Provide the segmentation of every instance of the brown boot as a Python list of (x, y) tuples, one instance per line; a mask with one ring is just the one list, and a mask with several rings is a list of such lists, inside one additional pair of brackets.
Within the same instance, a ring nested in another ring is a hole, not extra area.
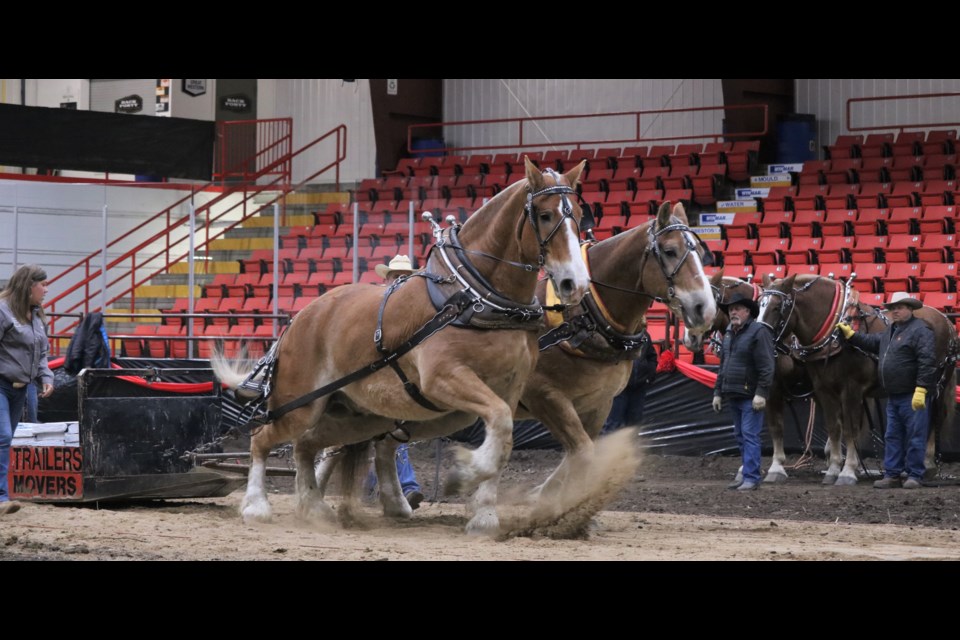
[(4, 515), (14, 513), (19, 510), (20, 510), (21, 506), (19, 502), (13, 501), (5, 501), (0, 503), (0, 515)]
[(875, 481), (873, 485), (874, 488), (882, 489), (886, 489), (901, 488), (902, 484), (899, 477), (884, 477), (883, 479)]

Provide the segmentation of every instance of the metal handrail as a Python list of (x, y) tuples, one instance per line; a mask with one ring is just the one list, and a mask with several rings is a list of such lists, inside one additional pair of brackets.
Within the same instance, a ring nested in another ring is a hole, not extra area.
[(893, 129), (902, 132), (906, 129), (929, 128), (933, 127), (960, 126), (960, 121), (950, 122), (926, 123), (898, 124), (862, 126), (852, 127), (852, 107), (853, 103), (876, 102), (886, 102), (898, 100), (916, 100), (937, 98), (960, 97), (960, 93), (956, 92), (940, 93), (877, 96), (868, 97), (848, 98), (846, 102), (845, 123), (847, 131), (866, 131), (889, 130)]
[[(200, 249), (288, 194), (302, 187), (309, 181), (335, 166), (337, 189), (340, 181), (340, 164), (346, 159), (347, 127), (341, 124), (281, 160), (290, 167), (293, 159), (331, 136), (336, 136), (336, 156), (334, 160), (295, 185), (290, 186), (289, 173), (282, 175), (265, 185), (256, 185), (252, 187), (246, 182), (242, 187), (245, 193), (244, 199), (207, 221), (205, 225), (206, 239), (194, 249)], [(151, 278), (167, 269), (171, 263), (181, 260), (189, 254), (185, 253), (173, 260), (170, 259), (170, 250), (190, 237), (185, 236), (171, 243), (169, 239), (172, 231), (189, 221), (189, 214), (171, 222), (170, 215), (173, 208), (182, 204), (195, 195), (194, 191), (142, 224), (109, 243), (108, 248), (162, 215), (167, 214), (167, 226), (163, 229), (106, 265), (109, 269), (128, 259), (132, 261), (131, 269), (107, 284), (107, 288), (130, 276), (132, 285), (105, 303), (111, 304)], [(65, 311), (73, 311), (83, 306), (85, 311), (90, 311), (90, 299), (100, 293), (101, 288), (91, 292), (89, 284), (101, 276), (101, 268), (90, 272), (92, 260), (101, 253), (100, 249), (53, 279), (51, 284), (79, 266), (85, 266), (87, 275), (79, 282), (48, 301), (44, 306), (54, 312), (56, 302), (83, 287), (87, 287), (84, 298)], [(253, 196), (266, 190), (275, 185), (282, 191), (267, 203), (250, 212), (244, 214), (241, 219), (211, 235), (210, 225), (239, 206), (245, 206)], [(166, 236), (168, 240), (164, 249), (148, 258), (139, 265), (140, 269), (161, 255), (166, 255), (165, 264), (138, 281), (136, 275), (136, 252)], [(226, 191), (198, 208), (196, 214), (210, 209), (228, 195), (238, 192), (240, 188), (230, 191)], [(212, 186), (212, 181), (200, 189)], [(91, 310), (98, 310), (101, 306), (96, 306)]]
[[(431, 148), (429, 152), (475, 151), (480, 150), (517, 149), (541, 147), (560, 147), (573, 146), (578, 149), (584, 146), (596, 146), (602, 144), (615, 144), (631, 142), (645, 142), (713, 138), (716, 142), (721, 138), (738, 138), (757, 137), (765, 135), (769, 129), (769, 109), (767, 104), (757, 104), (645, 110), (603, 113), (521, 117), (495, 119), (440, 122), (408, 125), (407, 152), (414, 153), (421, 151), (412, 148), (414, 130), (430, 128), (491, 124), (517, 123), (517, 143), (505, 145), (480, 145)], [(643, 137), (641, 129), (641, 116), (697, 112), (704, 111), (733, 111), (745, 109), (759, 109), (763, 116), (763, 129), (758, 131), (735, 133), (716, 132), (693, 135), (678, 135), (655, 137)], [(623, 117), (624, 116), (635, 116), (634, 136), (628, 138), (595, 140), (556, 140), (548, 142), (525, 143), (523, 125), (528, 122), (593, 118)]]

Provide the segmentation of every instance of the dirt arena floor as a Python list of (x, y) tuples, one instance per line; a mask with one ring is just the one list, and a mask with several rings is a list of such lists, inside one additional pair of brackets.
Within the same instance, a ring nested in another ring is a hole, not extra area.
[[(960, 559), (960, 464), (944, 465), (940, 485), (913, 491), (872, 489), (869, 478), (852, 488), (822, 486), (823, 460), (793, 473), (789, 482), (745, 494), (725, 489), (740, 461), (733, 457), (665, 457), (641, 452), (637, 463), (622, 480), (622, 489), (563, 539), (552, 538), (558, 531), (524, 527), (531, 508), (518, 502), (528, 489), (542, 481), (561, 460), (557, 451), (515, 451), (501, 483), (501, 521), (508, 533), (497, 538), (465, 536), (466, 519), (461, 497), (442, 498), (437, 491), (437, 446), (435, 441), (412, 446), (410, 454), (427, 499), (409, 522), (386, 520), (374, 506), (365, 507), (365, 528), (345, 530), (337, 526), (310, 526), (295, 519), (291, 477), (268, 478), (275, 518), (271, 524), (244, 525), (237, 514), (243, 491), (221, 498), (161, 501), (119, 505), (63, 506), (26, 504), (20, 512), (0, 518), (0, 560), (678, 560), (845, 560)], [(452, 445), (443, 443), (440, 454), (440, 483), (450, 465)]]

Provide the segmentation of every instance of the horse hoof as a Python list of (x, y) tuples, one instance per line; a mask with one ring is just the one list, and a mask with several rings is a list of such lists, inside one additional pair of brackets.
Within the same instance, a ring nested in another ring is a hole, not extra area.
[(263, 523), (269, 523), (272, 519), (272, 514), (269, 504), (264, 501), (263, 503), (252, 503), (241, 505), (241, 515), (242, 519), (245, 524)]
[(857, 478), (843, 475), (841, 475), (835, 480), (834, 486), (854, 486), (858, 484)]
[(788, 478), (787, 474), (784, 472), (769, 472), (765, 477), (763, 481), (764, 483), (779, 484), (787, 482)]
[(495, 510), (491, 509), (481, 509), (468, 523), (466, 527), (466, 533), (470, 535), (496, 536), (499, 532), (500, 526)]
[(826, 474), (823, 479), (822, 482), (823, 485), (834, 485), (839, 477), (835, 475)]

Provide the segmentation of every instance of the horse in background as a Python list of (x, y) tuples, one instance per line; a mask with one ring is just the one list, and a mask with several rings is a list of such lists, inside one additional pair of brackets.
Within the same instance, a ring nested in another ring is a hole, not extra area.
[[(266, 459), (273, 445), (293, 441), (296, 467), (297, 516), (328, 521), (335, 516), (315, 484), (314, 459), (321, 449), (365, 441), (399, 431), (416, 440), (452, 433), (482, 417), (487, 427), (484, 443), (475, 451), (461, 451), (447, 485), (467, 491), (500, 474), (512, 448), (513, 411), (538, 356), (537, 338), (543, 311), (535, 295), (540, 267), (550, 276), (562, 304), (577, 304), (589, 288), (589, 278), (579, 250), (579, 224), (582, 214), (573, 196), (585, 163), (562, 175), (550, 170), (543, 174), (527, 159), (525, 179), (506, 188), (481, 207), (461, 227), (444, 228), (422, 271), (399, 279), (387, 290), (365, 284), (344, 285), (328, 292), (301, 310), (274, 349), (275, 361), (269, 374), (268, 421), (251, 437), (251, 466), (241, 512), (244, 520), (270, 520), (271, 512), (264, 483)], [(406, 518), (412, 514), (401, 493), (392, 458), (386, 463), (377, 458), (382, 495), (387, 494)], [(490, 533), (500, 528), (494, 500), (483, 500), (467, 526), (467, 532)], [(220, 357), (210, 360), (219, 379), (236, 389), (245, 381), (245, 374)]]
[[(839, 340), (835, 325), (843, 318), (849, 319), (858, 331), (870, 333), (886, 330), (889, 321), (881, 310), (859, 302), (852, 286), (824, 276), (801, 274), (777, 280), (764, 276), (758, 320), (772, 327), (780, 356), (802, 364), (811, 381), (814, 396), (824, 412), (828, 437), (826, 454), (830, 460), (823, 484), (852, 485), (857, 483), (857, 471), (861, 464), (857, 443), (867, 417), (863, 399), (880, 393), (876, 358)], [(931, 402), (931, 421), (926, 460), (927, 473), (935, 472), (937, 439), (942, 431), (949, 437), (955, 409), (957, 334), (953, 325), (940, 311), (924, 306), (914, 313), (933, 329), (941, 383)], [(782, 422), (775, 426), (771, 421), (770, 428), (775, 450), (771, 471), (784, 463)], [(841, 442), (846, 446), (846, 456), (844, 460)]]

